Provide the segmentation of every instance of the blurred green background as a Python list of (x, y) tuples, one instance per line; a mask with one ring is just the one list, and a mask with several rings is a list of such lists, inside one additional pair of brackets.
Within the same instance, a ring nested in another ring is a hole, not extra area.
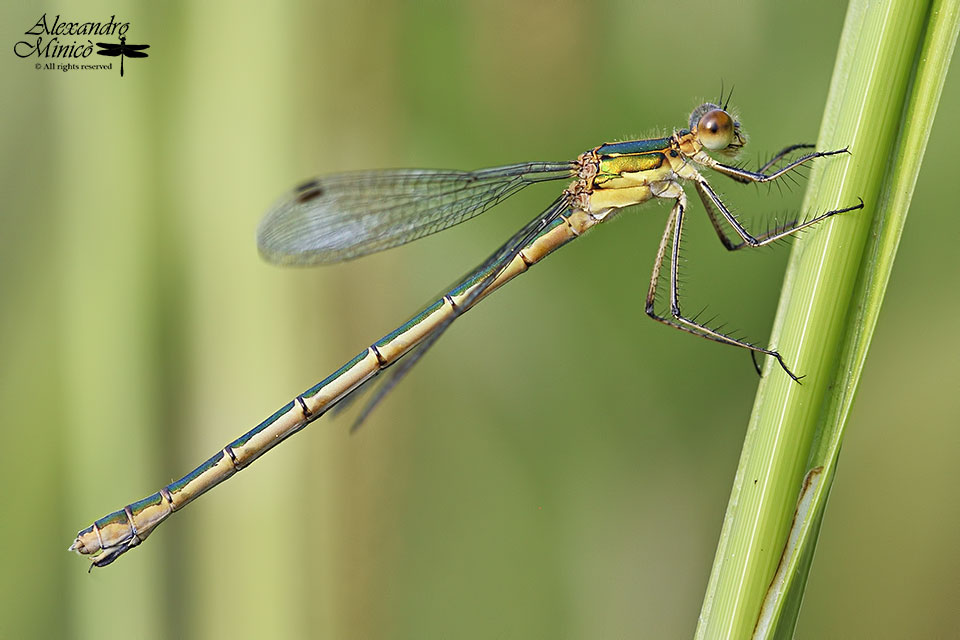
[[(564, 160), (605, 141), (670, 133), (700, 101), (735, 83), (734, 101), (750, 138), (750, 163), (789, 143), (815, 140), (844, 13), (840, 2), (541, 3), (136, 3), (87, 1), (46, 5), (4, 3), (2, 225), (0, 229), (0, 402), (2, 406), (0, 637), (683, 638), (695, 627), (757, 379), (746, 354), (661, 327), (643, 316), (643, 295), (667, 208), (640, 207), (555, 255), (463, 318), (353, 437), (348, 432), (353, 413), (325, 418), (163, 525), (143, 547), (88, 575), (86, 561), (65, 551), (77, 530), (185, 473), (393, 327), (483, 258), (555, 196), (550, 187), (533, 187), (480, 219), (407, 247), (340, 266), (313, 270), (277, 269), (258, 259), (253, 235), (261, 213), (288, 187), (318, 172), (402, 166), (470, 168), (528, 160)], [(798, 629), (801, 638), (958, 637), (960, 507), (957, 249), (960, 233), (955, 156), (960, 83), (949, 77), (848, 436)], [(696, 204), (688, 226), (688, 309), (706, 307), (755, 340), (766, 341), (788, 248), (726, 254)], [(128, 42), (150, 44), (149, 59), (126, 61), (125, 72), (42, 71), (12, 50), (43, 13), (68, 21), (129, 20)], [(718, 178), (713, 183), (742, 215), (760, 225), (799, 207), (802, 192), (746, 188)]]

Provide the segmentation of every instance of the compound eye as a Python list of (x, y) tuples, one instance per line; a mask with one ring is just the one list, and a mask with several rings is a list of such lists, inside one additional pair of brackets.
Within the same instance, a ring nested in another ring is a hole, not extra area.
[(714, 151), (725, 149), (733, 142), (735, 135), (735, 125), (732, 117), (725, 111), (721, 109), (712, 109), (701, 117), (697, 126), (697, 134), (700, 141), (707, 149)]

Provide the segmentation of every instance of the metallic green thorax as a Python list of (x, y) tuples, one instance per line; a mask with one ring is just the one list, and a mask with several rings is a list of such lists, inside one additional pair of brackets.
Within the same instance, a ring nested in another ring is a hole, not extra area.
[(673, 141), (672, 137), (654, 139), (638, 140), (604, 144), (596, 149), (599, 165), (597, 174), (593, 182), (593, 188), (618, 188), (618, 179), (623, 178), (625, 174), (637, 174), (651, 172), (668, 166), (666, 154), (671, 148)]
[(634, 140), (604, 144), (596, 149), (597, 154), (602, 158), (629, 155), (645, 154), (658, 151), (666, 151), (671, 145), (672, 137), (666, 137), (662, 138)]

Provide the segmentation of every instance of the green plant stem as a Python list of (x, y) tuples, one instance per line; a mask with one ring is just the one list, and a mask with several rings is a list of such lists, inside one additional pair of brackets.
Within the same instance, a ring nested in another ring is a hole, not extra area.
[(772, 340), (795, 370), (807, 376), (799, 386), (769, 366), (759, 386), (697, 630), (697, 638), (790, 637), (794, 629), (840, 447), (843, 431), (859, 380), (957, 34), (958, 0), (919, 2), (914, 0), (852, 1), (848, 10), (818, 144), (820, 149), (850, 148), (851, 157), (819, 164), (813, 172), (803, 209), (812, 213), (846, 206), (864, 198), (866, 209), (829, 220), (795, 245), (786, 277)]

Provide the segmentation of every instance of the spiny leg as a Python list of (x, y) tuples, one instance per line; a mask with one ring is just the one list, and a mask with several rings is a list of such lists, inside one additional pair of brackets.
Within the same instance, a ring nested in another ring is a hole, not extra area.
[[(645, 311), (647, 315), (657, 321), (672, 327), (710, 340), (728, 344), (739, 345), (736, 340), (712, 330), (707, 332), (677, 322), (673, 319), (656, 313), (655, 304), (658, 290), (660, 286), (660, 278), (663, 262), (671, 245), (671, 239), (675, 236), (676, 222), (678, 217), (685, 208), (685, 200), (679, 203), (679, 198), (683, 196), (683, 192), (679, 189), (679, 195), (673, 194), (660, 197), (672, 197), (677, 201), (672, 209), (667, 221), (657, 252), (646, 299)], [(672, 278), (671, 290), (677, 291), (676, 278)]]
[(656, 296), (659, 288), (660, 278), (663, 263), (670, 241), (673, 236), (676, 218), (678, 214), (679, 204), (675, 204), (668, 218), (665, 229), (661, 239), (655, 259), (645, 303), (645, 311), (648, 316), (657, 321), (672, 327), (707, 339), (724, 343), (730, 343), (726, 340), (722, 340), (678, 323), (664, 316), (659, 315), (655, 309)]
[(766, 163), (758, 169), (758, 173), (763, 174), (772, 166), (789, 154), (798, 149), (814, 148), (815, 145), (807, 143), (801, 143), (799, 144), (789, 145), (778, 152)]
[[(800, 143), (787, 146), (775, 154), (756, 171), (761, 174), (765, 174), (769, 170), (795, 151), (799, 149), (814, 149), (815, 145), (807, 143)], [(802, 167), (797, 167), (795, 171), (787, 173), (783, 177), (791, 183), (787, 185), (787, 189), (790, 189), (790, 184), (800, 186), (794, 174), (799, 174), (804, 175), (800, 171), (801, 168), (805, 169), (806, 165)], [(766, 183), (768, 190), (772, 186), (776, 186), (781, 195), (783, 191), (783, 181), (777, 180), (775, 181)]]
[[(725, 247), (732, 252), (747, 247), (758, 247), (767, 245), (813, 225), (825, 219), (838, 214), (860, 209), (864, 206), (863, 200), (859, 198), (859, 203), (845, 208), (829, 211), (802, 222), (795, 220), (765, 233), (754, 236), (749, 233), (723, 203), (719, 197), (705, 180), (701, 178), (694, 183), (713, 226)], [(723, 230), (716, 216), (717, 211), (741, 238), (741, 242), (733, 243)]]
[[(740, 247), (730, 239), (721, 224), (717, 213), (710, 200), (698, 186), (697, 190), (709, 219), (717, 235), (721, 242), (727, 250), (732, 251), (736, 250)], [(745, 242), (740, 244), (745, 246)]]
[[(777, 351), (761, 347), (732, 337), (695, 320), (683, 316), (679, 301), (678, 268), (683, 221), (686, 208), (686, 197), (681, 187), (675, 182), (657, 196), (676, 199), (658, 249), (647, 295), (645, 310), (648, 316), (660, 322), (681, 330), (715, 341), (736, 346), (773, 357), (790, 378), (799, 383), (799, 379), (786, 365), (782, 357)], [(661, 269), (669, 244), (671, 253), (670, 276), (670, 318), (657, 314), (654, 307)]]
[[(738, 242), (733, 242), (721, 223), (720, 218), (727, 218), (718, 213), (712, 199), (698, 183), (697, 191), (709, 219), (720, 241), (728, 251), (735, 251), (746, 247), (761, 246), (772, 243), (801, 229), (805, 226), (816, 223), (829, 215), (833, 215), (842, 211), (830, 212), (822, 217), (799, 224), (797, 219), (792, 220), (756, 236), (748, 235), (754, 241), (753, 245), (749, 240), (742, 239)], [(727, 211), (729, 215), (733, 216), (732, 212)]]
[(730, 165), (726, 165), (711, 159), (705, 164), (710, 168), (729, 177), (738, 182), (746, 184), (751, 183), (763, 183), (770, 182), (779, 178), (785, 174), (817, 158), (849, 153), (847, 148), (831, 151), (815, 152), (802, 156), (769, 174), (765, 173), (775, 162), (791, 151), (797, 148), (803, 148), (808, 145), (794, 145), (784, 149), (758, 171), (753, 171)]

